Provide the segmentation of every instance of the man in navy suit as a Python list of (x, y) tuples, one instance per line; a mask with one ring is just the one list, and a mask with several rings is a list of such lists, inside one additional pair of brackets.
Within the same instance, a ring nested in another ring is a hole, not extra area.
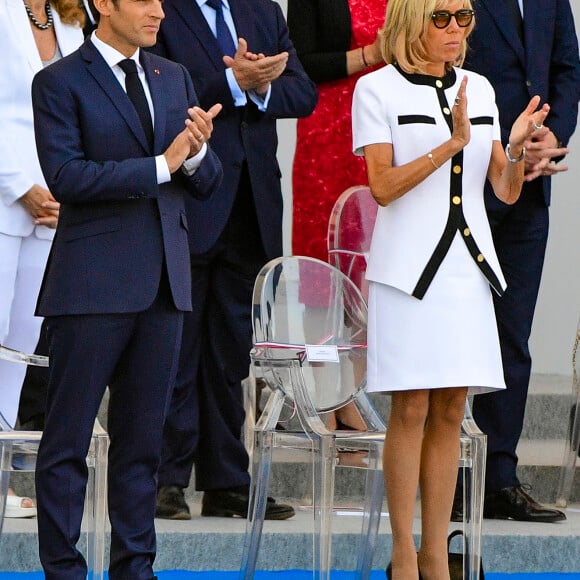
[[(196, 488), (203, 491), (202, 516), (247, 516), (249, 483), (248, 455), (240, 438), (244, 415), (240, 382), (248, 373), (251, 338), (251, 294), (256, 275), (266, 261), (282, 254), (282, 197), (277, 152), (276, 119), (310, 115), (317, 101), (316, 89), (301, 66), (291, 43), (280, 6), (271, 0), (165, 0), (164, 7), (166, 15), (153, 51), (185, 65), (191, 75), (202, 106), (218, 101), (225, 107), (215, 122), (212, 144), (225, 169), (221, 186), (207, 203), (189, 200), (188, 212), (193, 281), (193, 312), (186, 316), (180, 366), (165, 432), (164, 454), (160, 471), (157, 516), (184, 520), (191, 517), (182, 490), (188, 486), (194, 461)], [(286, 519), (294, 514), (293, 507), (269, 501), (265, 516), (270, 519)]]
[(110, 390), (108, 429), (110, 435), (108, 508), (111, 530), (109, 579), (114, 580), (151, 580), (155, 548), (154, 518), (157, 474), (161, 451), (162, 431), (178, 361), (184, 311), (191, 311), (191, 287), (185, 199), (207, 199), (222, 178), (220, 162), (207, 145), (219, 104), (206, 112), (199, 108), (191, 80), (185, 68), (139, 49), (154, 44), (163, 13), (161, 0), (95, 0), (100, 16), (100, 26), (77, 51), (37, 74), (32, 87), (38, 152), (46, 182), (61, 205), (59, 222), (38, 302), (37, 314), (46, 317), (50, 362), (50, 374), (45, 428), (39, 449), (36, 473), (40, 557), (47, 580), (85, 580), (87, 571), (84, 559), (77, 549), (87, 477), (85, 459), (97, 410), (107, 384)]
[[(548, 234), (548, 208), (550, 201), (551, 176), (567, 169), (558, 162), (567, 151), (565, 147), (576, 127), (580, 89), (580, 66), (577, 40), (569, 0), (473, 0), (477, 23), (469, 41), (470, 48), (464, 66), (487, 77), (495, 88), (504, 144), (512, 123), (531, 96), (537, 94), (552, 107), (544, 125), (526, 145), (526, 180), (519, 200), (512, 206), (505, 205), (494, 196), (489, 185), (486, 189), (486, 203), (496, 249), (508, 286), (504, 296), (494, 298), (507, 391), (475, 397), (473, 407), (474, 419), (488, 438), (488, 448), (484, 517), (525, 521), (554, 522), (564, 520), (566, 516), (561, 511), (544, 507), (533, 499), (522, 487), (516, 473), (517, 461), (516, 449), (522, 430), (531, 366), (528, 342), (541, 276)], [(452, 520), (462, 520), (460, 495), (456, 494)]]

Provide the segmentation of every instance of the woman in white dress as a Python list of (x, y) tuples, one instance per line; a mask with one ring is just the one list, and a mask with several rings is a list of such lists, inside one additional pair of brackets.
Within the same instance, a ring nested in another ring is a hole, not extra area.
[[(35, 142), (31, 94), (32, 79), (39, 70), (75, 50), (83, 42), (84, 13), (77, 0), (0, 0), (0, 54), (4, 55), (3, 66), (3, 78), (0, 89), (0, 204), (0, 343), (14, 349), (32, 353), (37, 343), (42, 319), (34, 316), (36, 302), (58, 215), (59, 205), (47, 189), (39, 164)], [(11, 427), (15, 424), (20, 393), (26, 370), (26, 366), (0, 360), (0, 414)], [(27, 517), (36, 515), (36, 509), (31, 499), (18, 497), (10, 489), (5, 512), (5, 517)]]
[[(417, 580), (419, 573), (427, 580), (449, 578), (446, 538), (456, 480), (460, 430), (467, 392), (476, 393), (505, 388), (490, 287), (500, 295), (506, 287), (493, 245), (482, 197), (486, 177), (501, 200), (510, 205), (518, 199), (524, 175), (524, 143), (543, 122), (550, 108), (546, 104), (539, 108), (539, 97), (534, 97), (512, 127), (508, 148), (503, 151), (493, 89), (484, 77), (459, 69), (475, 19), (470, 0), (390, 0), (382, 36), (383, 55), (388, 65), (359, 79), (353, 99), (353, 134), (355, 154), (364, 154), (371, 190), (379, 206), (366, 277), (370, 281), (368, 348), (368, 390), (392, 392), (392, 408), (385, 440), (384, 472), (393, 538), (392, 573), (394, 580)], [(413, 541), (412, 526), (418, 486), (421, 490), (422, 538), (418, 555)]]

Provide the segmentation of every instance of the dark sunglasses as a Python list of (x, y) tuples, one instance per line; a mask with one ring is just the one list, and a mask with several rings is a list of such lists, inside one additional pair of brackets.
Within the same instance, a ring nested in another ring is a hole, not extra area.
[(449, 26), (452, 17), (454, 17), (459, 27), (468, 27), (472, 22), (474, 14), (474, 10), (465, 9), (457, 11), (454, 13), (444, 10), (434, 12), (431, 14), (431, 18), (436, 28), (443, 29)]

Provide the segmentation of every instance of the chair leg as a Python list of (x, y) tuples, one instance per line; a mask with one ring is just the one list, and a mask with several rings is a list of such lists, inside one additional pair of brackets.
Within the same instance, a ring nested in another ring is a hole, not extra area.
[(88, 580), (103, 580), (105, 572), (105, 542), (107, 511), (107, 455), (109, 447), (109, 437), (104, 431), (100, 433), (94, 432), (87, 458), (88, 474), (84, 513), (86, 529), (86, 547), (88, 575)]
[(258, 432), (254, 434), (255, 440), (252, 463), (252, 475), (250, 489), (250, 500), (242, 558), (239, 576), (239, 580), (252, 580), (254, 576), (259, 552), (266, 508), (272, 459), (272, 451), (274, 434), (270, 432)]
[(463, 435), (461, 440), (462, 454), (466, 456), (467, 460), (463, 473), (464, 537), (463, 561), (464, 567), (464, 579), (469, 580), (480, 580), (481, 545), (483, 514), (483, 509), (487, 439), (484, 434), (476, 435), (472, 434), (467, 436)]
[(566, 508), (571, 494), (576, 465), (578, 456), (580, 449), (580, 389), (577, 394), (577, 398), (575, 403), (571, 409), (568, 436), (565, 447), (564, 456), (559, 479), (556, 506)]
[(313, 564), (314, 576), (315, 580), (330, 580), (330, 575), (332, 556), (332, 523), (334, 502), (335, 470), (336, 447), (334, 438), (323, 437), (318, 440), (319, 449), (313, 455), (313, 485), (314, 507), (313, 511), (314, 521), (314, 560)]
[(0, 442), (0, 539), (1, 537), (3, 525), (6, 502), (9, 487), (12, 456), (12, 445), (8, 442)]
[(245, 446), (251, 461), (251, 457), (253, 450), (253, 432), (258, 416), (258, 407), (259, 395), (257, 392), (256, 378), (252, 367), (250, 367), (250, 373), (248, 377), (242, 381), (243, 404), (245, 412), (245, 419), (243, 429), (243, 438)]
[(384, 477), (381, 464), (382, 447), (371, 446), (369, 453), (369, 463), (366, 475), (365, 500), (362, 527), (357, 556), (357, 571), (356, 578), (362, 580), (369, 580), (372, 572), (373, 558), (375, 554), (384, 494)]

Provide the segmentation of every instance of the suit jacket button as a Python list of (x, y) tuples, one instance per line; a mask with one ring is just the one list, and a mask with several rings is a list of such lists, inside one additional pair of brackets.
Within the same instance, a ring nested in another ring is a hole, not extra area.
[(462, 167), (459, 165), (455, 165), (453, 168), (453, 172), (456, 174), (460, 174), (462, 170)]
[(484, 260), (484, 256), (482, 254), (478, 254), (477, 259), (476, 257), (477, 261), (477, 262), (482, 263)]
[(461, 197), (459, 196), (453, 196), (452, 199), (452, 203), (455, 205), (460, 205), (461, 203)]
[(469, 237), (470, 235), (470, 230), (469, 228), (465, 228), (463, 231), (463, 235), (466, 237)]

